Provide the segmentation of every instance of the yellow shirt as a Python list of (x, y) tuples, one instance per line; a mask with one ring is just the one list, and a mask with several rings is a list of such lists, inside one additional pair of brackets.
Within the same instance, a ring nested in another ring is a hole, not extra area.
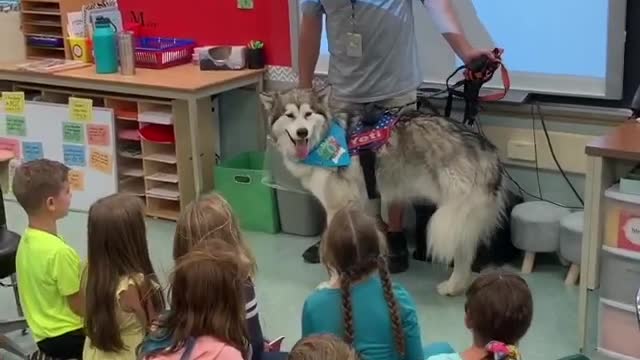
[(141, 284), (144, 280), (144, 275), (140, 274), (121, 278), (114, 295), (116, 299), (115, 306), (116, 306), (115, 313), (119, 327), (120, 335), (124, 345), (124, 349), (119, 352), (104, 352), (92, 346), (90, 337), (86, 337), (83, 353), (83, 360), (129, 360), (136, 359), (136, 354), (137, 348), (144, 338), (145, 334), (145, 326), (140, 322), (134, 312), (124, 310), (120, 304), (120, 295), (129, 288), (130, 285)]
[(83, 319), (74, 313), (68, 304), (67, 297), (77, 293), (80, 289), (81, 273), (81, 263), (77, 252), (61, 238), (52, 234), (37, 229), (27, 228), (24, 233), (18, 247), (16, 258), (17, 277), (20, 299), (28, 325), (36, 342), (83, 328)]

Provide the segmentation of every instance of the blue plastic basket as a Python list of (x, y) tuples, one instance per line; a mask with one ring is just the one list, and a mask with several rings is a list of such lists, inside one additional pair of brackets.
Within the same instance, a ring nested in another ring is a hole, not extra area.
[(191, 62), (193, 51), (196, 45), (195, 41), (189, 40), (165, 38), (143, 37), (136, 40), (136, 49), (135, 53), (136, 63), (137, 67), (159, 69), (166, 68)]

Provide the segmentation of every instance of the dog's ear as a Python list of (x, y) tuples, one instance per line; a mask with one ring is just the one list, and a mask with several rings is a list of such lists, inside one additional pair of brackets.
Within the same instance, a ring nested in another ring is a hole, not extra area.
[(271, 112), (274, 106), (276, 100), (277, 94), (278, 93), (272, 92), (262, 92), (259, 94), (261, 102), (263, 106), (267, 112)]
[(328, 109), (329, 107), (330, 90), (330, 86), (323, 86), (325, 87), (319, 89), (315, 91), (316, 93), (316, 97), (318, 102), (323, 108)]

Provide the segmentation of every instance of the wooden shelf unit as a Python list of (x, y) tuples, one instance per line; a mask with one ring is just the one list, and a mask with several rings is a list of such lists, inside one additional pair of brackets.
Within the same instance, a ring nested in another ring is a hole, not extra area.
[[(187, 204), (181, 204), (180, 187), (180, 177), (178, 172), (176, 148), (175, 144), (156, 143), (141, 138), (133, 141), (128, 135), (125, 139), (115, 138), (118, 150), (118, 175), (122, 183), (126, 178), (137, 177), (142, 179), (142, 187), (136, 182), (135, 193), (145, 199), (148, 216), (171, 220), (177, 220), (181, 207)], [(148, 124), (142, 121), (145, 117), (145, 111), (149, 110), (166, 112), (168, 116), (172, 116), (172, 106), (170, 102), (141, 100), (133, 99), (129, 100), (107, 99), (106, 106), (114, 109), (115, 119), (115, 131), (129, 134), (134, 130), (138, 130)], [(120, 191), (130, 191), (131, 182), (125, 182)]]
[[(85, 0), (22, 0), (21, 15), (22, 29), (25, 37), (26, 51), (27, 58), (72, 58), (67, 40), (67, 13), (81, 10), (82, 6), (94, 2)], [(51, 47), (30, 45), (26, 39), (30, 36), (48, 36), (54, 38), (63, 39), (63, 46)]]
[[(118, 133), (123, 130), (137, 130), (146, 124), (138, 120), (139, 111), (152, 108), (175, 112), (172, 102), (164, 99), (148, 98), (127, 98), (116, 95), (84, 92), (73, 89), (17, 84), (11, 90), (25, 92), (28, 100), (32, 100), (64, 104), (68, 104), (68, 98), (72, 96), (93, 99), (95, 107), (106, 107), (114, 110), (113, 139), (116, 151), (115, 158), (118, 186), (118, 191), (137, 195), (145, 201), (148, 216), (175, 221), (179, 217), (180, 209), (187, 205), (185, 201), (190, 202), (188, 190), (180, 186), (183, 181), (194, 181), (191, 172), (181, 168), (178, 159), (188, 159), (189, 153), (173, 144), (156, 143), (141, 139), (135, 140), (119, 139)], [(180, 133), (174, 129), (177, 140)]]

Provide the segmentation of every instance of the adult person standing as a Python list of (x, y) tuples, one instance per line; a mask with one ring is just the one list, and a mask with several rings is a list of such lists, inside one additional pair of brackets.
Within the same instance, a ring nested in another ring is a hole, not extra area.
[[(423, 79), (419, 63), (416, 37), (414, 26), (413, 0), (300, 0), (302, 11), (301, 29), (299, 40), (299, 87), (310, 89), (319, 55), (324, 17), (326, 16), (328, 46), (330, 55), (328, 80), (331, 87), (330, 106), (332, 112), (364, 112), (366, 107), (372, 104), (388, 107), (397, 107), (415, 103), (418, 88)], [(426, 7), (441, 33), (455, 53), (466, 63), (482, 55), (493, 56), (489, 50), (476, 49), (469, 43), (462, 30), (457, 16), (450, 0), (420, 0)], [(387, 239), (389, 247), (389, 267), (392, 273), (405, 272), (409, 266), (407, 243), (403, 233), (403, 214), (406, 203), (388, 203)], [(318, 242), (304, 252), (303, 256), (306, 262), (319, 263)]]

